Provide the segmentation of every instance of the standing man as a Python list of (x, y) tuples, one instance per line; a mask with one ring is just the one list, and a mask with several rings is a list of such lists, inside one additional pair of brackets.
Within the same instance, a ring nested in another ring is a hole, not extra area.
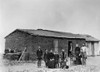
[(61, 60), (64, 61), (65, 59), (65, 53), (64, 49), (62, 49), (61, 56)]
[(36, 51), (38, 63), (37, 61), (37, 64), (39, 68), (41, 65), (41, 63), (43, 52), (40, 48), (40, 47), (39, 45), (37, 52)]
[(68, 64), (73, 65), (73, 50), (72, 46), (73, 48), (72, 42), (71, 42), (68, 47), (69, 47), (68, 50), (68, 58), (70, 63)]
[(44, 58), (45, 65), (47, 68), (48, 56), (48, 51), (49, 50), (45, 49)]
[(82, 65), (86, 65), (86, 63), (87, 55), (86, 54), (87, 48), (84, 43), (83, 46), (82, 45), (81, 49), (82, 61)]

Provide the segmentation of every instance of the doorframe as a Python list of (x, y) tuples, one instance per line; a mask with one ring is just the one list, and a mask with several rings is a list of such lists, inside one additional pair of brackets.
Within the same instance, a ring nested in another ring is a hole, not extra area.
[(95, 54), (94, 49), (95, 51), (94, 46), (94, 42), (91, 42), (91, 46), (92, 56), (96, 55)]

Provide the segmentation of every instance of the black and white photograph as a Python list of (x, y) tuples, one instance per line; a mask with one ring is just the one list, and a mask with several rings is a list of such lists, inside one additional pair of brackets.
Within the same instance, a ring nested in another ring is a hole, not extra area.
[(100, 0), (0, 0), (0, 72), (100, 72), (100, 21)]

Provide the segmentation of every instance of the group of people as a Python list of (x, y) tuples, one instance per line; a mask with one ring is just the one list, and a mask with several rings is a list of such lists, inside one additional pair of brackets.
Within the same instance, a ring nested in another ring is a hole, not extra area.
[(77, 65), (86, 65), (87, 53), (86, 54), (87, 50), (87, 48), (84, 43), (83, 46), (81, 48), (77, 45), (79, 44), (76, 44), (75, 52), (74, 57), (75, 57), (74, 64)]
[(45, 64), (46, 67), (49, 68), (69, 68), (68, 63), (67, 65), (68, 59), (69, 57), (71, 61), (72, 60), (73, 60), (73, 64), (76, 65), (85, 65), (86, 63), (86, 57), (87, 59), (86, 52), (86, 47), (84, 43), (83, 46), (81, 48), (77, 45), (79, 44), (76, 44), (75, 53), (71, 52), (69, 53), (72, 55), (68, 55), (71, 57), (66, 56), (66, 53), (64, 49), (63, 48), (60, 54), (57, 53), (59, 52), (53, 52), (52, 50), (48, 51), (46, 48), (44, 53), (43, 51), (42, 51), (40, 47), (38, 49), (36, 53), (37, 54), (37, 58), (38, 62), (37, 63), (38, 67), (41, 67), (41, 61), (44, 60)]

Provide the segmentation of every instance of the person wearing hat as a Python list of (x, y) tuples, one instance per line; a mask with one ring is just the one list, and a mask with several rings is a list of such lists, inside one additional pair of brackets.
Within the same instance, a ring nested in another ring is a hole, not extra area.
[(82, 61), (82, 65), (86, 65), (86, 61), (87, 57), (86, 52), (87, 52), (87, 48), (85, 44), (83, 44), (83, 47), (82, 45), (81, 49)]
[(36, 53), (38, 62), (37, 66), (38, 65), (39, 68), (41, 65), (41, 63), (43, 52), (40, 47), (39, 45), (37, 52)]

